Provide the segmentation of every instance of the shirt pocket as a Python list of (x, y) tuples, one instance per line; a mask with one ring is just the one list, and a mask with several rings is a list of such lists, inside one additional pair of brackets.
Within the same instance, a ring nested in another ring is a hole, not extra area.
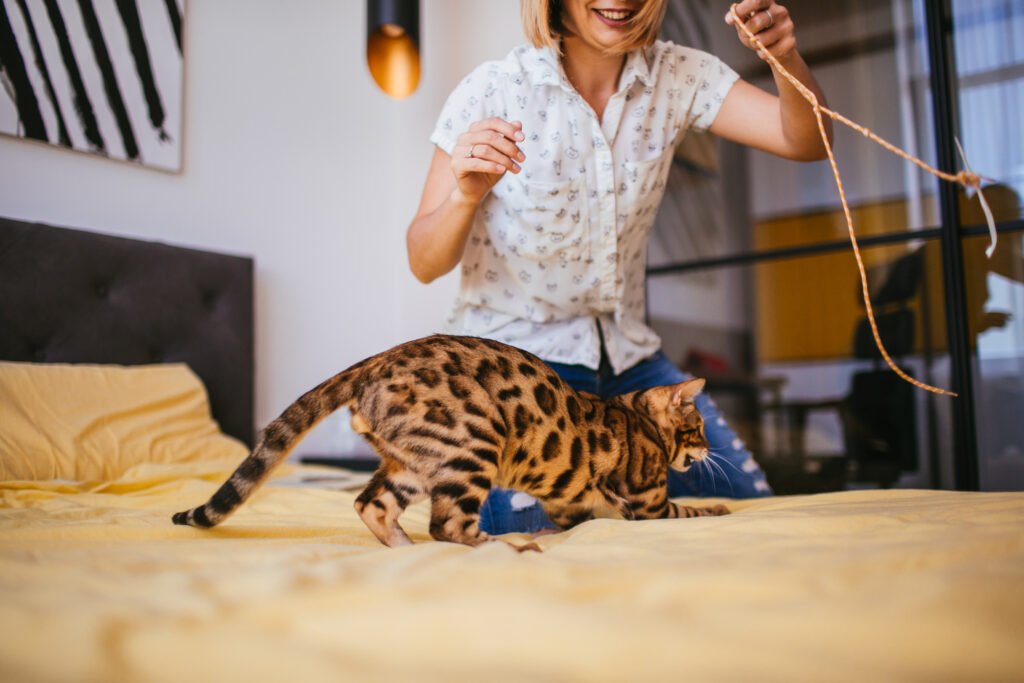
[(521, 257), (537, 261), (579, 262), (588, 258), (586, 200), (580, 178), (556, 183), (520, 182), (516, 220), (509, 227), (508, 242), (510, 250)]

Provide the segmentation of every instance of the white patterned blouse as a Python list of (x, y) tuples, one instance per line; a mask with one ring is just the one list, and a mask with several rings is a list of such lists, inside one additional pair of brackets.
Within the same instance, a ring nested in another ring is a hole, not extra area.
[(646, 239), (660, 202), (675, 147), (688, 129), (709, 128), (738, 74), (716, 58), (705, 52), (659, 41), (649, 48), (628, 54), (617, 92), (610, 98), (601, 121), (568, 81), (554, 51), (519, 46), (503, 60), (484, 63), (463, 80), (449, 96), (430, 140), (451, 155), (458, 136), (477, 120), (492, 117), (521, 122), (525, 140), (519, 145), (526, 157), (519, 174), (506, 173), (479, 205), (461, 263), (460, 289), (447, 325), (448, 332), (493, 338), (522, 348), (550, 361), (599, 368), (602, 336), (612, 369), (618, 374), (660, 349), (660, 338), (644, 323)]

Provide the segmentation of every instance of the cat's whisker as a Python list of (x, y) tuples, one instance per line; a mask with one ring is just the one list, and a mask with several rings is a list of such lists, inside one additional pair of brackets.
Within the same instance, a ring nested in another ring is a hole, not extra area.
[(706, 470), (711, 484), (712, 493), (717, 493), (717, 477), (716, 477), (713, 463), (706, 458), (696, 461), (700, 467), (696, 470), (700, 473), (701, 481), (701, 485), (703, 488), (703, 478)]
[(733, 465), (720, 456), (716, 456), (713, 452), (709, 450), (706, 461), (719, 472), (724, 480), (728, 483), (730, 490), (730, 495), (735, 497), (735, 491), (731, 481), (725, 470), (717, 461), (719, 460), (723, 460), (728, 464)]
[[(702, 465), (702, 467), (708, 470), (708, 475), (711, 485), (712, 493), (717, 493), (717, 478), (712, 464), (709, 459), (699, 461)], [(700, 470), (703, 474), (704, 469)]]
[(709, 449), (709, 455), (715, 455), (720, 460), (724, 462), (734, 469), (735, 469), (737, 473), (742, 473), (742, 469), (728, 459), (723, 457), (724, 451), (715, 452), (715, 451)]
[(703, 466), (700, 466), (702, 461), (697, 461), (698, 467), (694, 468), (697, 473), (700, 486), (703, 486), (704, 482), (704, 471)]
[(717, 469), (725, 476), (727, 476), (722, 464), (723, 462), (731, 466), (736, 467), (720, 454), (709, 451), (708, 454), (707, 459), (714, 464)]
[[(717, 485), (718, 475), (719, 475), (728, 482), (728, 478), (719, 464), (714, 460), (710, 454), (706, 459), (707, 466), (713, 473), (713, 480)], [(717, 493), (717, 486), (713, 486), (713, 492)]]

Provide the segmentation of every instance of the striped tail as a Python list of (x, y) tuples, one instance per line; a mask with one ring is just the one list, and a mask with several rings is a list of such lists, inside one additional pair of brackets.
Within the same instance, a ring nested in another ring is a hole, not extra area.
[(220, 523), (245, 502), (256, 489), (266, 481), (273, 469), (283, 461), (306, 433), (324, 418), (354, 398), (354, 367), (335, 376), (301, 396), (261, 432), (254, 450), (204, 505), (174, 514), (172, 520), (175, 525), (188, 525), (201, 528), (210, 528)]

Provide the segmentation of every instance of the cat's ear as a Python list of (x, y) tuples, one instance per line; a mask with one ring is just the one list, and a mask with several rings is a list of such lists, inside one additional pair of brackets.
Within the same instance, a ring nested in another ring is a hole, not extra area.
[(685, 402), (692, 402), (705, 386), (705, 380), (701, 378), (690, 379), (677, 385), (673, 389), (671, 403), (674, 406), (678, 406)]

